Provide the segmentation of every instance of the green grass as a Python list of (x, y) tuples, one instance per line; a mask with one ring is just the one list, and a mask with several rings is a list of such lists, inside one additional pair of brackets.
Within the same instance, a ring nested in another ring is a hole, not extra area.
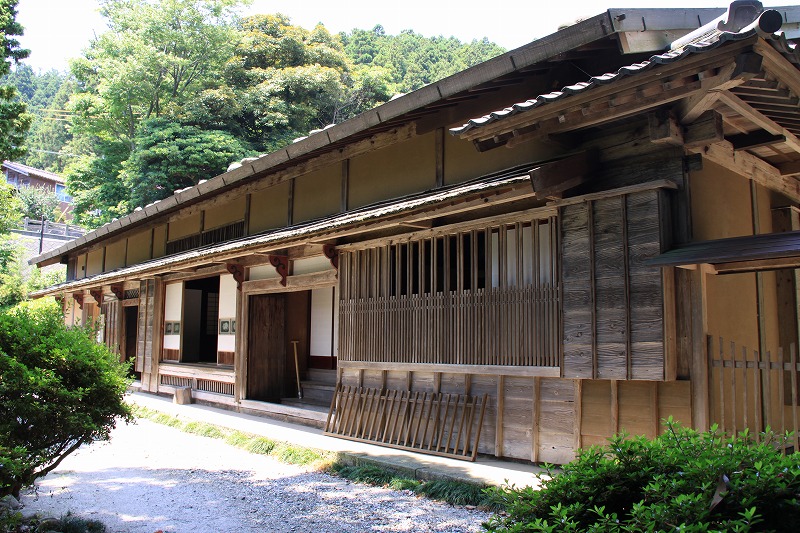
[(134, 404), (131, 409), (136, 417), (172, 427), (185, 432), (221, 440), (232, 446), (257, 454), (270, 456), (282, 462), (307, 467), (332, 474), (359, 483), (385, 487), (397, 490), (409, 490), (421, 496), (455, 505), (470, 505), (490, 510), (500, 509), (486, 494), (486, 486), (461, 481), (445, 480), (434, 480), (424, 481), (412, 479), (390, 469), (372, 465), (345, 465), (335, 453), (272, 440), (268, 438), (203, 422), (183, 421), (176, 417)]

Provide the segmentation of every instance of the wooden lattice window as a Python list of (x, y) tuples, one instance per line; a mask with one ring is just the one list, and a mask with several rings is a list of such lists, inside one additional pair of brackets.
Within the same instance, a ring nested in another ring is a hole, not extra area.
[(400, 239), (384, 245), (343, 251), (340, 260), (340, 360), (377, 362), (559, 366), (560, 342), (557, 218), (497, 225), (478, 229), (415, 239)]

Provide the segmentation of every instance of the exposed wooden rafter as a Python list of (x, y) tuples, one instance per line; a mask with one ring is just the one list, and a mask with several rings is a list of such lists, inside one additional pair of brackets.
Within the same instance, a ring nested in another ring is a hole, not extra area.
[(790, 176), (784, 175), (775, 167), (755, 156), (744, 151), (736, 152), (730, 142), (725, 141), (688, 149), (689, 153), (698, 153), (713, 162), (747, 178), (769, 189), (784, 195), (794, 202), (800, 202), (800, 181)]
[(800, 153), (800, 141), (794, 134), (764, 115), (756, 109), (734, 94), (727, 91), (723, 91), (719, 93), (719, 100), (733, 110), (772, 135), (780, 135), (786, 138), (785, 143), (793, 150)]
[(720, 91), (729, 90), (740, 85), (758, 75), (762, 70), (762, 56), (753, 52), (745, 52), (736, 56), (733, 63), (723, 66), (712, 76), (706, 77), (701, 74), (703, 92), (686, 99), (678, 106), (678, 115), (681, 123), (686, 124), (693, 122), (704, 113), (712, 108), (719, 96)]

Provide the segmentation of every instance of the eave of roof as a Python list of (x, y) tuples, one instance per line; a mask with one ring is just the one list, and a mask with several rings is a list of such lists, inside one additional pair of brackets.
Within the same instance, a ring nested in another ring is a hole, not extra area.
[(529, 190), (530, 173), (538, 165), (529, 165), (465, 183), (373, 205), (322, 219), (217, 244), (182, 252), (78, 280), (70, 281), (30, 294), (34, 298), (112, 283), (122, 278), (134, 275), (143, 276), (158, 274), (171, 267), (213, 256), (224, 256), (235, 257), (260, 248), (282, 246), (306, 238), (332, 234), (339, 230), (369, 221), (384, 219), (413, 212), (418, 209), (484, 194), (500, 189), (523, 186)]
[[(595, 88), (612, 84), (624, 78), (639, 75), (659, 66), (674, 63), (694, 54), (701, 54), (718, 48), (726, 43), (750, 39), (759, 34), (756, 29), (737, 33), (727, 32), (718, 32), (713, 39), (696, 43), (677, 50), (654, 55), (649, 60), (622, 67), (615, 72), (590, 77), (587, 81), (567, 86), (558, 91), (536, 96), (536, 97), (471, 120), (459, 127), (450, 129), (450, 134), (460, 136), (509, 118), (573, 96), (585, 93)], [(787, 41), (783, 34), (766, 36), (768, 42), (791, 62), (796, 65), (800, 65), (800, 51), (794, 44)]]
[(746, 263), (752, 263), (752, 270), (764, 269), (757, 263), (769, 260), (780, 259), (795, 259), (800, 260), (800, 231), (789, 231), (791, 232), (773, 233), (695, 242), (677, 247), (645, 262), (650, 266), (675, 267), (683, 267), (706, 264), (711, 265), (723, 265), (736, 263), (743, 264), (743, 268), (739, 272), (747, 271)]
[[(523, 46), (386, 103), (342, 123), (309, 136), (304, 139), (174, 195), (137, 211), (95, 230), (72, 242), (33, 258), (31, 262), (41, 266), (57, 262), (64, 255), (141, 224), (153, 218), (178, 209), (257, 178), (293, 165), (347, 143), (368, 137), (393, 123), (397, 124), (405, 115), (525, 68), (545, 61), (613, 34), (631, 30), (621, 23), (622, 10), (609, 10)], [(658, 15), (659, 28), (670, 26), (688, 30), (695, 19), (702, 22), (713, 13), (706, 9), (655, 9), (646, 11)]]
[(48, 180), (54, 181), (61, 184), (65, 183), (65, 179), (59, 175), (51, 172), (15, 162), (9, 161), (3, 161), (2, 165), (9, 168), (27, 175), (33, 175)]

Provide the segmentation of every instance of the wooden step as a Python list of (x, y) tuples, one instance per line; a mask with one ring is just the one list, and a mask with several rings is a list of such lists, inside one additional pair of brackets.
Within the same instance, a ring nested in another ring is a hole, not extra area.
[(314, 381), (301, 381), (303, 392), (303, 399), (316, 400), (330, 405), (335, 391), (335, 385)]
[(335, 386), (336, 382), (337, 372), (336, 370), (329, 370), (308, 368), (306, 372), (306, 381), (315, 382)]

